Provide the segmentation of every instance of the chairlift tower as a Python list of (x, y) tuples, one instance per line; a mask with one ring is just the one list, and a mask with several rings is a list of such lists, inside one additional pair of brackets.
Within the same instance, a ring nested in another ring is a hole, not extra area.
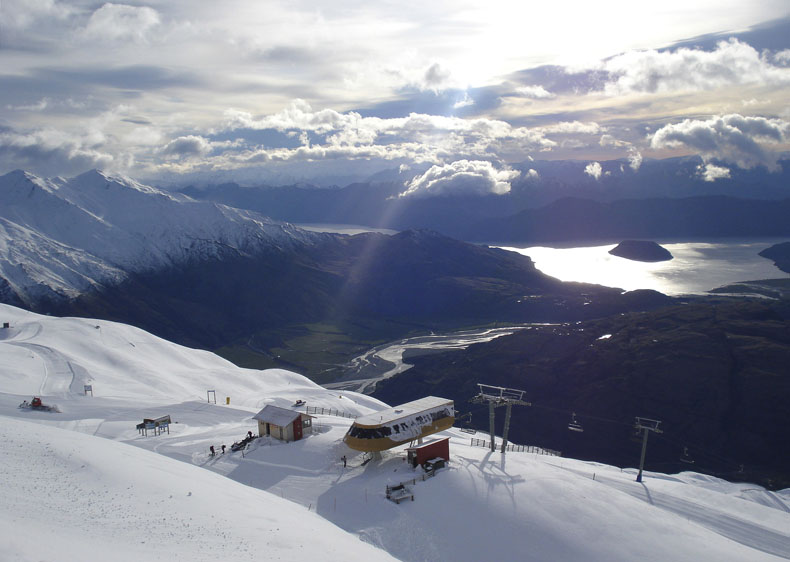
[(642, 431), (643, 433), (643, 437), (640, 461), (639, 470), (636, 480), (636, 482), (642, 483), (642, 477), (644, 462), (646, 454), (648, 435), (650, 431), (657, 433), (662, 433), (658, 426), (661, 422), (658, 420), (636, 417), (634, 427), (637, 432)]
[(478, 394), (469, 401), (472, 403), (487, 403), (489, 407), (490, 445), (491, 451), (494, 452), (496, 448), (495, 443), (495, 408), (505, 406), (506, 408), (505, 421), (501, 449), (502, 454), (506, 453), (507, 440), (509, 428), (512, 405), (518, 405), (531, 406), (531, 403), (523, 400), (524, 391), (520, 390), (477, 383), (480, 390)]

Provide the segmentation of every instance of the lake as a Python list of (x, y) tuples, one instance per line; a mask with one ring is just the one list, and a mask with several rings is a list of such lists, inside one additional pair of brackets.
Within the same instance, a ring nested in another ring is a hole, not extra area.
[[(540, 271), (561, 280), (591, 283), (628, 290), (651, 289), (673, 296), (688, 294), (704, 294), (713, 289), (738, 282), (790, 277), (774, 266), (772, 261), (758, 256), (759, 252), (775, 244), (787, 241), (787, 238), (773, 239), (725, 239), (713, 241), (657, 241), (675, 257), (670, 261), (654, 263), (639, 262), (607, 254), (616, 244), (609, 244), (590, 246), (588, 242), (580, 242), (575, 247), (570, 243), (565, 243), (563, 248), (536, 246), (516, 247), (493, 243), (487, 245), (517, 252), (530, 257)], [(395, 235), (395, 230), (373, 228), (361, 225), (337, 224), (302, 224), (297, 226), (309, 230), (353, 235), (365, 232), (377, 232)]]
[(757, 255), (760, 251), (787, 239), (751, 239), (747, 240), (700, 241), (659, 243), (675, 257), (670, 261), (651, 263), (640, 262), (614, 256), (608, 253), (616, 244), (583, 247), (553, 248), (538, 246), (520, 247), (496, 246), (530, 256), (540, 271), (564, 281), (573, 281), (591, 283), (630, 290), (641, 289), (653, 289), (669, 295), (703, 294), (712, 289), (737, 282), (790, 277), (773, 265), (772, 261)]

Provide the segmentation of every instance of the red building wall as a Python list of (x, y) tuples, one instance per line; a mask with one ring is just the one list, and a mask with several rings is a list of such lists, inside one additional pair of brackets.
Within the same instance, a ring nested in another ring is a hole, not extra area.
[(421, 465), (427, 461), (436, 458), (442, 458), (449, 462), (449, 437), (434, 441), (412, 448), (416, 457), (416, 464)]

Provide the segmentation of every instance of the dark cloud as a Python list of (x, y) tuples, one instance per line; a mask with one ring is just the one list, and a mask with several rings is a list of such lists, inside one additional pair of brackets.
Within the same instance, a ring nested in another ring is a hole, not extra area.
[(34, 74), (39, 79), (51, 82), (85, 86), (98, 85), (134, 92), (145, 90), (155, 90), (176, 87), (190, 87), (207, 86), (206, 80), (194, 72), (182, 71), (175, 71), (165, 67), (149, 65), (133, 65), (108, 69), (104, 68), (85, 68), (77, 70), (72, 69), (44, 68), (37, 69)]
[(200, 136), (193, 135), (189, 135), (176, 138), (163, 147), (161, 151), (162, 155), (188, 158), (204, 156), (212, 151), (211, 144), (206, 139)]
[(318, 62), (323, 59), (323, 55), (312, 49), (300, 47), (288, 46), (276, 46), (255, 53), (253, 57), (258, 60), (288, 65), (295, 65), (312, 64)]
[[(370, 106), (355, 109), (362, 117), (380, 117), (385, 119), (407, 117), (412, 113), (436, 115), (442, 116), (471, 117), (481, 115), (501, 105), (501, 95), (502, 87), (488, 87), (484, 88), (472, 88), (467, 90), (455, 89), (448, 89), (440, 91), (420, 90), (413, 88), (401, 90), (396, 99)], [(458, 105), (466, 99), (473, 101), (468, 105)]]
[(539, 86), (556, 95), (567, 94), (584, 94), (603, 89), (605, 85), (611, 78), (611, 74), (605, 70), (595, 69), (573, 71), (564, 66), (552, 65), (545, 65), (523, 70), (512, 74), (507, 77), (510, 84), (510, 95), (519, 96), (518, 88), (528, 86)]
[(79, 174), (87, 169), (98, 168), (109, 169), (120, 164), (113, 155), (79, 138), (70, 137), (54, 131), (40, 131), (29, 134), (22, 134), (6, 129), (0, 133), (0, 170), (25, 169), (44, 176)]
[(756, 49), (761, 50), (766, 49), (776, 51), (790, 48), (790, 16), (774, 19), (752, 27), (745, 31), (716, 33), (704, 35), (676, 42), (669, 48), (674, 49), (681, 47), (693, 48), (712, 49), (723, 39), (734, 38), (749, 44)]
[(140, 125), (150, 125), (154, 124), (150, 121), (142, 118), (123, 118), (125, 119), (121, 119), (121, 121)]

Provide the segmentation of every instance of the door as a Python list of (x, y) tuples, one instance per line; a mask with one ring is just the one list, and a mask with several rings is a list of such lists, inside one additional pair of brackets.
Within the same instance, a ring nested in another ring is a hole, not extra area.
[(293, 427), (294, 441), (302, 439), (302, 419), (300, 414), (293, 423)]

